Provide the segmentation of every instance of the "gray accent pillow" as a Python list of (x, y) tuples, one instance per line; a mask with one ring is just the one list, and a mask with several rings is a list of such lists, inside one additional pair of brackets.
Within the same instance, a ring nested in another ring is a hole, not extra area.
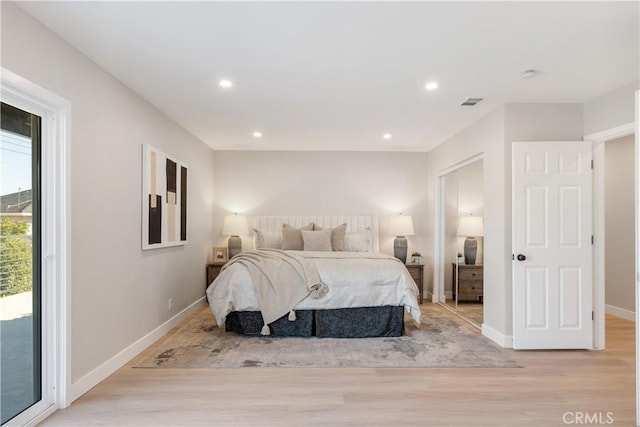
[(283, 236), (281, 231), (268, 231), (256, 229), (254, 227), (254, 232), (256, 236), (256, 249), (266, 248), (277, 249), (282, 249)]
[(302, 237), (301, 230), (305, 230), (312, 231), (314, 225), (311, 223), (299, 229), (298, 229), (288, 224), (283, 225), (283, 233), (282, 250), (304, 250), (304, 243)]
[[(333, 251), (344, 251), (344, 242), (347, 225), (347, 222), (336, 227), (331, 229), (331, 245)], [(314, 231), (323, 230), (323, 228), (318, 226), (314, 224)]]
[(314, 231), (302, 230), (301, 233), (304, 245), (304, 251), (325, 251), (332, 252), (331, 238), (332, 232), (331, 228), (326, 230)]

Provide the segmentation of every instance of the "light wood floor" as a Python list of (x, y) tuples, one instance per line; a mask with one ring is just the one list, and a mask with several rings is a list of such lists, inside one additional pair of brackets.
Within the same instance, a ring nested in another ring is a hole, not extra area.
[[(596, 414), (605, 423), (612, 416), (615, 426), (635, 426), (634, 323), (613, 317), (607, 317), (607, 351), (505, 351), (524, 368), (404, 369), (290, 369), (260, 368), (197, 370), (135, 369), (126, 365), (63, 411), (59, 411), (41, 425), (49, 426), (331, 426), (539, 426), (577, 424), (574, 413)], [(434, 310), (446, 310), (426, 302), (423, 306), (423, 316)], [(462, 324), (467, 323), (451, 316)]]

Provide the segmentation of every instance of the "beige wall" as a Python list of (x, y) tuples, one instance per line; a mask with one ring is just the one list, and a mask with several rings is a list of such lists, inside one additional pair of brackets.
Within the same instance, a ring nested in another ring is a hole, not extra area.
[[(209, 148), (12, 3), (2, 2), (2, 66), (71, 102), (71, 175), (71, 290), (71, 381), (75, 382), (156, 328), (204, 294), (204, 268), (212, 242), (213, 186), (213, 153)], [(141, 244), (141, 146), (145, 142), (189, 164), (188, 245), (142, 252)], [(174, 309), (169, 311), (167, 306), (169, 297), (174, 299)]]
[[(427, 249), (426, 229), (427, 225), (425, 219), (428, 210), (426, 180), (426, 153), (368, 152), (285, 152), (263, 151), (216, 151), (214, 164), (215, 208), (215, 225), (216, 245), (226, 245), (226, 237), (220, 235), (223, 215), (234, 212), (252, 215), (374, 215), (382, 217), (380, 224), (380, 248), (382, 252), (392, 253), (393, 236), (388, 234), (385, 217), (401, 213), (412, 216), (416, 235), (408, 237), (409, 253), (415, 250), (424, 253)], [(250, 247), (252, 243), (250, 236), (244, 236), (243, 247)]]
[(634, 160), (635, 134), (622, 138), (605, 142), (605, 149), (605, 303), (611, 306), (635, 312), (635, 212), (634, 208), (635, 192), (634, 184), (635, 180)]
[(587, 135), (616, 127), (625, 124), (634, 122), (635, 118), (635, 91), (640, 89), (640, 80), (634, 82), (602, 95), (585, 103), (584, 106), (584, 135)]

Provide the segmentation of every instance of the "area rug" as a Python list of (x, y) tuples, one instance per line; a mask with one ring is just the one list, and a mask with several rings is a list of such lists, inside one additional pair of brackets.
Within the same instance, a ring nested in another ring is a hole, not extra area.
[(484, 337), (475, 334), (438, 310), (424, 310), (422, 324), (417, 328), (409, 317), (405, 318), (405, 336), (399, 337), (348, 339), (326, 338), (283, 338), (239, 335), (217, 327), (213, 316), (208, 308), (204, 308), (182, 327), (157, 345), (150, 353), (132, 366), (139, 368), (234, 368), (257, 367), (302, 368), (374, 367), (378, 368), (493, 367), (515, 368), (519, 366), (509, 357), (508, 352)]

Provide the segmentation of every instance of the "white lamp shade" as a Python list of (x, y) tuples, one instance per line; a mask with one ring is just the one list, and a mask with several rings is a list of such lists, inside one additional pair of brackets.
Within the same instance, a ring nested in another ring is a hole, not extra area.
[(249, 231), (247, 219), (244, 215), (228, 215), (224, 217), (222, 233), (224, 235), (233, 236), (248, 235)]
[(463, 216), (459, 217), (458, 230), (458, 235), (462, 236), (466, 236), (473, 237), (483, 236), (483, 218), (479, 216)]
[(397, 215), (399, 216), (392, 216), (390, 219), (390, 227), (389, 231), (391, 235), (400, 236), (409, 236), (414, 235), (414, 230), (411, 216)]

